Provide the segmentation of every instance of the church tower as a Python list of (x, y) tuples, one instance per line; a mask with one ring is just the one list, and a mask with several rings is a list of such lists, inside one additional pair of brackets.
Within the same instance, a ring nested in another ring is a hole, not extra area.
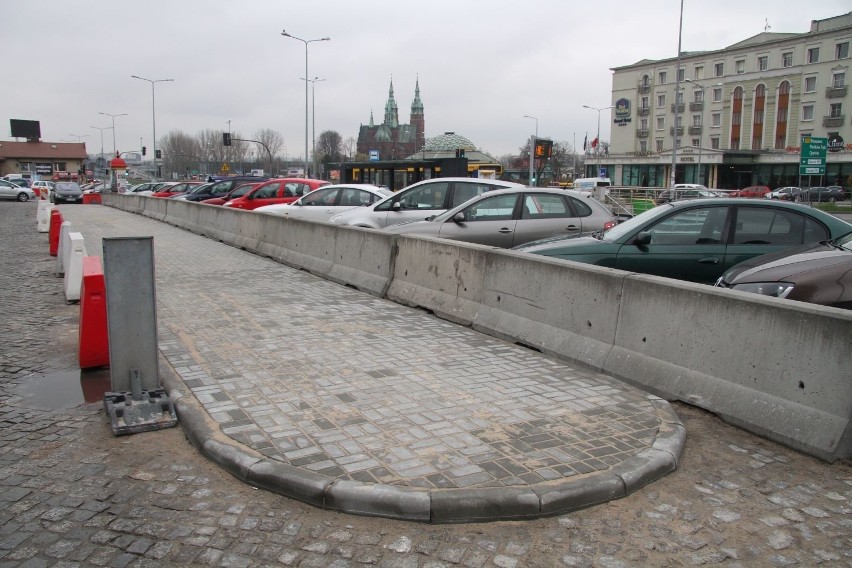
[(420, 97), (419, 76), (416, 81), (415, 96), (411, 106), (410, 123), (416, 130), (416, 136), (415, 151), (421, 150), (425, 144), (425, 121), (424, 106)]
[(398, 112), (398, 108), (394, 96), (393, 84), (391, 79), (389, 91), (389, 97), (385, 107), (385, 115), (383, 124), (392, 129), (399, 127)]

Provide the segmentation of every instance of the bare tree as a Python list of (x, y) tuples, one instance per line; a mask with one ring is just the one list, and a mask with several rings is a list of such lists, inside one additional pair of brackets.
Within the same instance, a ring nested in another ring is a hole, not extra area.
[(284, 141), (282, 136), (279, 132), (269, 129), (264, 128), (257, 131), (254, 136), (254, 139), (262, 143), (258, 145), (258, 156), (268, 156), (266, 148), (268, 148), (269, 152), (273, 158), (278, 156), (284, 146)]
[(341, 160), (342, 148), (342, 137), (337, 131), (327, 130), (320, 134), (317, 141), (316, 151), (322, 163), (327, 164), (331, 162), (338, 162)]
[(160, 139), (158, 149), (162, 152), (163, 166), (164, 172), (169, 172), (180, 177), (188, 177), (193, 170), (197, 170), (199, 162), (198, 149), (198, 143), (193, 137), (179, 130), (173, 130)]

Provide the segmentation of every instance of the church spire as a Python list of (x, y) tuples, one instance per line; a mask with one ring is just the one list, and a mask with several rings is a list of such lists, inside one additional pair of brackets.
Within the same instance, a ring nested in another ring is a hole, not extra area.
[(394, 92), (392, 79), (390, 80), (389, 97), (385, 107), (385, 115), (383, 124), (384, 124), (391, 128), (397, 128), (399, 125), (397, 104), (394, 98)]
[(422, 102), (420, 97), (419, 80), (419, 75), (416, 81), (415, 96), (413, 103), (412, 101), (411, 110), (411, 116), (424, 114), (424, 106)]

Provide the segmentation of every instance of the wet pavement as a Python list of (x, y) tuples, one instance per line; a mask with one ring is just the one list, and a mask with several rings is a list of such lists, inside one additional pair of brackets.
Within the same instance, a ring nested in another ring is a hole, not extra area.
[[(79, 308), (63, 302), (61, 281), (51, 274), (55, 260), (47, 256), (46, 236), (35, 233), (35, 208), (27, 204), (0, 204), (4, 243), (2, 260), (3, 310), (0, 416), (0, 565), (282, 565), (315, 566), (373, 564), (384, 566), (694, 565), (724, 563), (728, 565), (848, 565), (852, 546), (848, 500), (852, 493), (849, 463), (825, 464), (731, 428), (696, 408), (674, 405), (690, 436), (677, 471), (623, 499), (570, 514), (532, 521), (436, 526), (352, 516), (317, 509), (241, 483), (196, 453), (177, 429), (113, 439), (99, 404), (41, 411), (27, 384), (74, 369), (76, 361), (76, 327)], [(246, 315), (264, 303), (227, 308), (223, 299), (238, 292), (225, 281), (198, 293), (223, 301), (215, 318), (235, 322), (246, 342), (255, 341), (263, 354), (282, 344), (292, 348), (290, 367), (269, 366), (282, 380), (304, 371), (309, 331), (306, 317), (273, 340), (262, 331), (277, 321), (277, 312), (255, 323)], [(205, 344), (185, 339), (210, 328), (180, 329), (160, 323), (161, 349), (183, 377), (200, 360), (199, 383), (215, 379), (223, 392), (234, 393), (226, 372), (235, 364)], [(173, 270), (157, 259), (160, 321), (171, 322), (171, 311), (188, 303), (187, 280), (195, 264), (214, 281), (216, 272), (208, 257), (192, 259)], [(425, 384), (443, 369), (423, 369), (435, 356), (411, 354), (393, 361), (369, 361), (380, 369), (399, 369)], [(238, 428), (232, 410), (244, 411), (294, 396), (263, 388), (217, 418), (218, 424)], [(112, 211), (123, 228), (135, 222), (159, 225), (160, 239), (175, 247), (197, 237), (140, 217)], [(537, 381), (566, 365), (504, 343), (511, 356), (537, 363)], [(278, 283), (284, 287), (305, 287), (321, 295), (341, 288), (296, 271), (293, 280)], [(429, 326), (451, 335), (460, 329), (415, 311), (414, 334)], [(594, 374), (572, 369), (592, 385), (607, 384), (605, 398), (620, 395), (622, 387)], [(248, 437), (254, 451), (270, 451), (272, 460), (285, 456), (284, 447)], [(389, 341), (369, 318), (356, 326), (374, 341)], [(264, 260), (210, 241), (241, 264)], [(393, 315), (399, 307), (367, 296), (362, 304), (382, 303), (381, 309)], [(338, 363), (341, 376), (361, 365), (341, 357)], [(223, 376), (207, 370), (219, 356)], [(467, 350), (474, 339), (462, 338), (452, 344)], [(291, 271), (274, 263), (258, 271)], [(313, 419), (312, 426), (287, 423), (283, 429), (319, 427)], [(85, 208), (67, 214), (100, 215)], [(396, 315), (391, 324), (400, 326), (408, 318)], [(346, 356), (356, 358), (360, 350), (354, 345)], [(334, 326), (327, 321), (322, 329), (334, 335)], [(168, 279), (167, 294), (159, 284), (161, 277)], [(311, 308), (329, 306), (317, 299)], [(341, 344), (352, 330), (335, 338)]]

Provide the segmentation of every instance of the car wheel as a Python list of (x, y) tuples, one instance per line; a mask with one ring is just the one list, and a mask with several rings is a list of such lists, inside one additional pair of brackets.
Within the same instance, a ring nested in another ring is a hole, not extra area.
[(17, 201), (22, 202), (26, 202), (29, 200), (29, 196), (26, 193), (22, 192), (20, 193), (19, 193), (17, 197)]

